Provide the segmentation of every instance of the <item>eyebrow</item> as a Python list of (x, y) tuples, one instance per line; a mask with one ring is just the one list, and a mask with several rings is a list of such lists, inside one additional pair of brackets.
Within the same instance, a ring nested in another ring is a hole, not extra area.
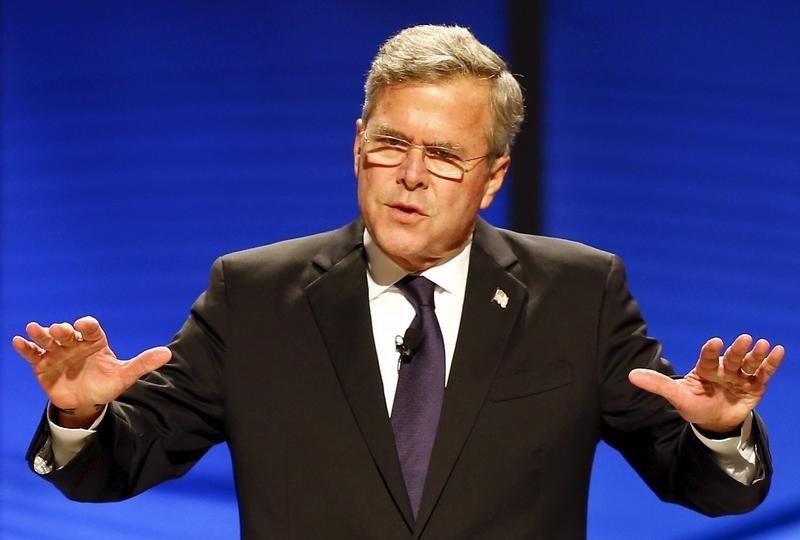
[[(375, 128), (374, 133), (378, 135), (390, 136), (407, 141), (413, 141), (413, 137), (389, 126), (385, 124), (380, 124)], [(423, 146), (438, 147), (453, 150), (463, 150), (463, 145), (450, 141), (435, 141), (425, 142)]]

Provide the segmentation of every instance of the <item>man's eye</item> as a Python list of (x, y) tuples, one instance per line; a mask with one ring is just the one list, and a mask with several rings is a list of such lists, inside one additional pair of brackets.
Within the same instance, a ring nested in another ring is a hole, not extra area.
[(403, 149), (408, 148), (409, 144), (405, 141), (393, 137), (385, 136), (376, 136), (374, 139), (375, 143), (381, 146), (388, 146)]
[(436, 159), (448, 161), (460, 161), (460, 157), (455, 153), (448, 149), (440, 147), (426, 147), (426, 154), (430, 157)]

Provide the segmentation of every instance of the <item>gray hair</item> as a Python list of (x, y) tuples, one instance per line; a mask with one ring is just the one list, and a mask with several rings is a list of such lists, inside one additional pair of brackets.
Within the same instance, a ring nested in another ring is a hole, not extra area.
[(361, 117), (366, 124), (381, 90), (390, 85), (408, 82), (432, 83), (461, 76), (467, 76), (489, 81), (491, 85), (490, 108), (492, 121), (487, 136), (492, 158), (507, 155), (524, 117), (523, 95), (519, 84), (498, 55), (485, 45), (478, 41), (468, 29), (456, 26), (421, 25), (404, 29), (383, 44), (374, 59), (365, 82), (365, 97)]

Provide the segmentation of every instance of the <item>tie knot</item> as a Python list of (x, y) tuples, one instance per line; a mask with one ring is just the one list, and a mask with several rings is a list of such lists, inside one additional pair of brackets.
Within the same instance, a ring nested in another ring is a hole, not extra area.
[(434, 291), (436, 286), (433, 282), (422, 276), (408, 275), (395, 284), (417, 307), (422, 306), (429, 306), (434, 307)]

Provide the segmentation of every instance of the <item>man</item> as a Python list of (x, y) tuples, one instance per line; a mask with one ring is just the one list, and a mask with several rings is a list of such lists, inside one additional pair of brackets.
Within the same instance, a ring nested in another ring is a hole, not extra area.
[(595, 446), (602, 439), (618, 449), (659, 496), (711, 515), (749, 511), (765, 498), (772, 472), (763, 426), (753, 410), (783, 358), (783, 348), (742, 334), (726, 351), (718, 338), (703, 344), (696, 367), (684, 378), (675, 378), (656, 341), (649, 339), (617, 257), (578, 244), (495, 229), (477, 217), (501, 187), (510, 162), (509, 149), (523, 116), (521, 90), (501, 59), (462, 28), (423, 26), (405, 30), (383, 44), (370, 69), (361, 119), (357, 120), (353, 149), (361, 219), (338, 230), (225, 256), (214, 263), (209, 286), (168, 348), (155, 347), (124, 363), (115, 359), (100, 325), (92, 318), (44, 327), (32, 322), (12, 344), (29, 362), (51, 402), (28, 455), (35, 470), (77, 500), (114, 500), (130, 496), (185, 472), (215, 443), (227, 440), (232, 454), (244, 538), (584, 538), (588, 483)]

